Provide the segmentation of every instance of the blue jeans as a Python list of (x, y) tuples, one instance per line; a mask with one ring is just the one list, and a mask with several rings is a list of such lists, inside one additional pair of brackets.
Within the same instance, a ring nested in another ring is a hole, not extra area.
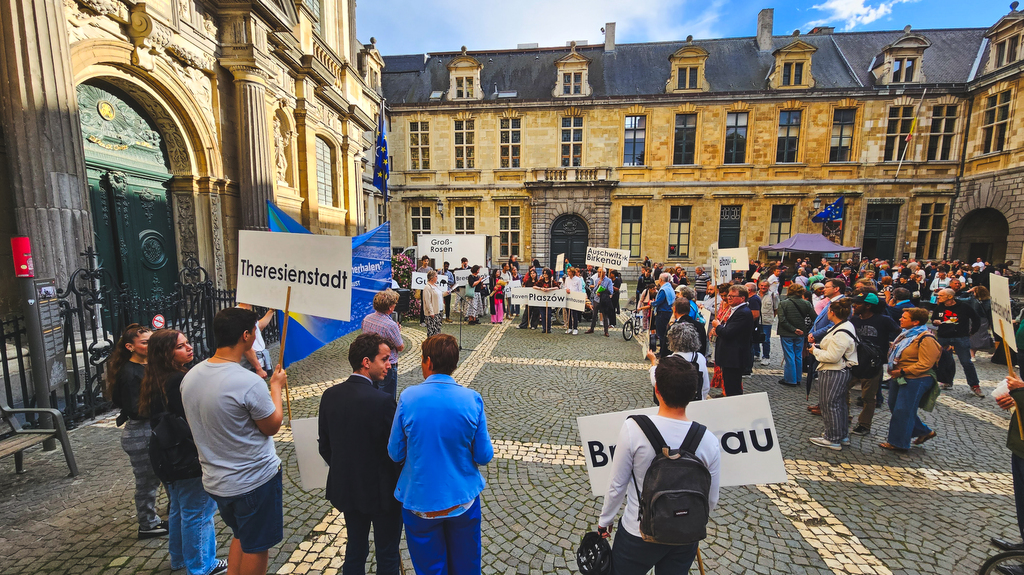
[(656, 575), (686, 575), (697, 555), (698, 543), (687, 545), (667, 545), (645, 541), (629, 533), (623, 528), (620, 520), (618, 532), (615, 536), (612, 550), (613, 572), (617, 575), (645, 575), (654, 567)]
[(203, 489), (201, 477), (175, 481), (165, 485), (169, 496), (168, 543), (172, 571), (184, 567), (189, 575), (206, 575), (216, 567), (216, 535), (214, 527), (214, 515), (216, 504)]
[(758, 358), (759, 355), (766, 360), (770, 358), (770, 351), (771, 347), (770, 340), (772, 328), (772, 325), (761, 325), (757, 326), (765, 335), (765, 341), (762, 343), (752, 343), (752, 352), (754, 359)]
[(887, 441), (893, 446), (903, 449), (909, 449), (911, 445), (911, 439), (930, 433), (931, 429), (921, 421), (918, 415), (918, 410), (921, 399), (935, 383), (931, 375), (919, 378), (907, 378), (907, 385), (899, 385), (895, 381), (890, 384), (888, 403), (892, 415), (890, 422)]
[(954, 352), (963, 368), (969, 386), (976, 387), (980, 385), (980, 381), (970, 355), (970, 337), (959, 337), (957, 338), (937, 338), (940, 345), (944, 347), (953, 346)]
[(781, 337), (783, 356), (784, 381), (789, 384), (796, 385), (800, 383), (803, 373), (803, 353), (804, 341), (803, 337)]
[(482, 562), (481, 521), (480, 501), (478, 497), (472, 506), (461, 515), (448, 518), (424, 519), (403, 508), (402, 515), (405, 527), (407, 544), (416, 575), (480, 575)]
[(397, 369), (398, 368), (397, 364), (391, 364), (383, 380), (375, 384), (377, 388), (391, 395), (397, 400), (397, 378), (398, 374)]

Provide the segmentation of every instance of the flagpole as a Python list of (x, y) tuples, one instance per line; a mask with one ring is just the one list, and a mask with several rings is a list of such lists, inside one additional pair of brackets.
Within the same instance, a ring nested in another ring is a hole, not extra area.
[(915, 110), (910, 131), (906, 139), (907, 143), (901, 155), (897, 170), (894, 176), (894, 181), (897, 181), (903, 162), (910, 147), (910, 141), (914, 135), (921, 107), (922, 107), (925, 96), (927, 92), (927, 88), (925, 88)]

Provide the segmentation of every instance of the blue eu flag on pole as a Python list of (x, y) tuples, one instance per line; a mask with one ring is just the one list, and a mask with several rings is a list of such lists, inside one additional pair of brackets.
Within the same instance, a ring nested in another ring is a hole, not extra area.
[(387, 185), (389, 174), (389, 162), (387, 141), (384, 114), (384, 107), (382, 104), (379, 116), (377, 140), (376, 144), (373, 179), (373, 185), (381, 191), (386, 204), (389, 199)]
[(819, 213), (812, 218), (812, 222), (818, 223), (838, 221), (842, 221), (844, 214), (844, 197), (840, 196), (836, 201), (828, 205)]

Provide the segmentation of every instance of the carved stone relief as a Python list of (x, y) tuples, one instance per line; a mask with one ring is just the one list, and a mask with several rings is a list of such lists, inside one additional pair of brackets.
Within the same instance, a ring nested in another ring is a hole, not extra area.
[(226, 287), (225, 255), (223, 225), (222, 226), (223, 212), (220, 194), (215, 191), (210, 194), (211, 216), (211, 225), (214, 253), (214, 266), (217, 287)]
[(286, 185), (290, 185), (289, 177), (289, 169), (291, 146), (293, 131), (287, 130), (280, 117), (275, 116), (273, 128), (276, 173), (278, 182)]
[(179, 235), (179, 244), (181, 251), (181, 255), (183, 260), (193, 257), (198, 257), (198, 247), (196, 233), (195, 204), (194, 199), (191, 193), (177, 193), (173, 195), (176, 206), (177, 220), (177, 228)]

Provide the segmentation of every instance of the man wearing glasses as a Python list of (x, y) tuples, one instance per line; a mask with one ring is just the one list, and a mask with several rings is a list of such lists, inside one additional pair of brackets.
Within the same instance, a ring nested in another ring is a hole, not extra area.
[(751, 346), (754, 327), (753, 316), (746, 303), (748, 293), (746, 287), (739, 285), (734, 285), (729, 288), (725, 301), (730, 309), (729, 314), (725, 321), (713, 320), (711, 334), (718, 337), (715, 349), (715, 364), (722, 369), (725, 396), (742, 395), (742, 375), (752, 370), (753, 358)]

